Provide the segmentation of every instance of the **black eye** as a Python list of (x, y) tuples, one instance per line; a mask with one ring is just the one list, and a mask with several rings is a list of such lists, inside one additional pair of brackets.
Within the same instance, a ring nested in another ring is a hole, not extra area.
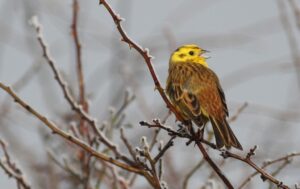
[(194, 51), (189, 51), (189, 53), (192, 57), (194, 55)]

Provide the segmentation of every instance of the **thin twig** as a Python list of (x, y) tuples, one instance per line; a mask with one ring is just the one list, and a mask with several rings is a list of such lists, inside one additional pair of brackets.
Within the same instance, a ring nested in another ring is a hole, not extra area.
[(178, 120), (182, 121), (184, 120), (180, 113), (179, 113), (171, 103), (165, 93), (164, 90), (161, 85), (154, 69), (152, 61), (152, 57), (149, 53), (149, 50), (142, 47), (129, 37), (124, 30), (121, 24), (122, 19), (112, 8), (107, 2), (106, 0), (99, 0), (99, 4), (102, 4), (107, 10), (111, 16), (122, 38), (121, 40), (128, 44), (130, 48), (134, 48), (143, 58), (145, 62), (146, 63), (155, 85), (155, 87), (159, 92), (164, 101), (169, 109), (173, 112)]
[(268, 180), (273, 183), (277, 185), (277, 187), (285, 189), (286, 189), (290, 188), (282, 183), (284, 182), (278, 180), (275, 178), (270, 174), (265, 171), (253, 162), (251, 159), (252, 156), (255, 155), (255, 151), (257, 147), (255, 146), (254, 148), (250, 149), (251, 150), (247, 153), (246, 157), (242, 157), (239, 155), (233, 153), (229, 151), (225, 151), (221, 154), (224, 158), (228, 158), (228, 157), (236, 159), (241, 161), (247, 164), (252, 167), (258, 172), (261, 174), (261, 177), (263, 181)]
[[(273, 164), (283, 161), (285, 161), (296, 156), (300, 156), (300, 152), (296, 153), (294, 153), (288, 154), (282, 157), (272, 160), (271, 160), (264, 162), (262, 166), (261, 165), (261, 169), (264, 169)], [(246, 184), (250, 182), (252, 178), (260, 173), (261, 172), (256, 171), (254, 172), (246, 178), (238, 188), (241, 189), (246, 186)]]
[(183, 185), (182, 189), (183, 187), (183, 189), (187, 189), (188, 185), (188, 183), (192, 175), (205, 163), (205, 159), (204, 158), (200, 160), (196, 165), (196, 166), (192, 168), (184, 178)]
[(197, 142), (197, 145), (198, 147), (201, 151), (203, 155), (204, 159), (206, 159), (206, 160), (216, 173), (222, 180), (228, 189), (232, 189), (234, 188), (230, 182), (224, 174), (219, 168), (212, 160), (206, 151), (201, 142)]
[(48, 128), (52, 130), (53, 134), (57, 134), (68, 141), (72, 142), (71, 143), (75, 144), (91, 154), (93, 156), (104, 161), (106, 161), (126, 170), (140, 174), (143, 174), (143, 171), (134, 167), (128, 165), (118, 161), (104, 154), (98, 152), (92, 148), (87, 144), (83, 141), (79, 139), (60, 129), (59, 128), (56, 124), (49, 120), (48, 118), (41, 114), (30, 106), (18, 96), (17, 95), (10, 87), (5, 85), (1, 82), (0, 83), (0, 88), (1, 88), (9, 94), (15, 101), (17, 103), (23, 107), (26, 110), (37, 118), (47, 126)]
[[(147, 180), (153, 187), (160, 188), (159, 182), (157, 182), (157, 179), (153, 178), (146, 170), (135, 167), (130, 164), (129, 165), (112, 158), (103, 153), (99, 153), (85, 142), (77, 138), (62, 130), (54, 123), (48, 119), (48, 118), (41, 114), (30, 106), (24, 101), (15, 93), (13, 91), (10, 87), (5, 85), (1, 82), (0, 83), (0, 88), (1, 88), (14, 99), (14, 101), (20, 105), (26, 110), (37, 118), (42, 122), (50, 129), (52, 130), (53, 134), (57, 134), (66, 140), (76, 145), (87, 152), (92, 156), (96, 157), (96, 158), (104, 161), (109, 162), (117, 166), (130, 172), (133, 172), (144, 176)], [(135, 163), (132, 164), (135, 165)]]
[(136, 154), (133, 147), (129, 142), (126, 137), (124, 133), (124, 129), (122, 128), (120, 128), (120, 132), (121, 138), (123, 142), (128, 150), (132, 158), (134, 159), (136, 158)]
[(4, 141), (3, 142), (0, 138), (0, 145), (3, 151), (4, 155), (4, 157), (0, 159), (0, 166), (5, 172), (8, 176), (13, 178), (16, 180), (18, 188), (31, 189), (31, 187), (27, 181), (24, 177), (23, 173), (20, 168), (18, 168), (16, 164), (13, 162), (12, 161), (10, 155), (7, 150), (7, 146)]
[(242, 112), (243, 110), (244, 112), (244, 110), (248, 105), (248, 103), (246, 102), (240, 106), (234, 115), (229, 118), (228, 121), (230, 123), (235, 121)]
[(154, 160), (154, 164), (155, 163), (159, 160), (161, 159), (161, 158), (169, 148), (173, 146), (174, 144), (173, 140), (177, 137), (176, 136), (172, 136), (164, 147), (162, 147), (162, 148), (159, 152), (155, 157), (153, 160)]
[(53, 72), (54, 76), (62, 90), (66, 99), (73, 110), (78, 113), (81, 117), (91, 125), (94, 131), (97, 135), (100, 141), (104, 143), (109, 149), (113, 151), (116, 156), (116, 157), (121, 159), (125, 162), (131, 164), (133, 164), (133, 162), (120, 152), (115, 144), (114, 144), (108, 139), (105, 136), (99, 129), (96, 119), (95, 119), (88, 114), (82, 107), (82, 106), (77, 103), (76, 102), (69, 91), (67, 83), (64, 81), (57, 68), (54, 61), (51, 57), (47, 46), (46, 43), (43, 38), (42, 33), (42, 27), (38, 21), (37, 17), (32, 17), (31, 22), (37, 33), (37, 38), (42, 48), (43, 54), (44, 57), (51, 68)]
[(300, 56), (298, 55), (299, 49), (297, 43), (297, 38), (293, 32), (292, 27), (290, 21), (287, 16), (286, 11), (286, 7), (285, 3), (290, 1), (287, 1), (277, 0), (277, 3), (279, 11), (280, 20), (282, 24), (283, 28), (286, 33), (287, 41), (288, 39), (288, 44), (290, 48), (291, 53), (291, 57), (292, 57), (295, 69), (295, 73), (297, 77), (298, 87), (299, 91), (300, 89)]
[[(151, 57), (148, 49), (144, 49), (139, 45), (127, 36), (126, 32), (123, 29), (121, 24), (122, 18), (117, 14), (115, 12), (107, 2), (106, 0), (99, 0), (99, 3), (103, 5), (107, 10), (111, 16), (114, 21), (117, 28), (117, 29), (122, 37), (122, 41), (126, 42), (129, 46), (130, 48), (133, 47), (144, 59), (144, 60), (148, 67), (150, 73), (154, 82), (156, 88), (159, 92), (162, 98), (166, 104), (169, 109), (175, 114), (176, 118), (180, 121), (184, 121), (183, 117), (182, 116), (175, 108), (169, 100), (164, 91), (159, 81), (155, 71), (152, 65)], [(210, 158), (206, 152), (206, 151), (200, 142), (197, 142), (197, 144), (204, 157), (217, 173), (228, 188), (233, 188), (231, 184), (228, 180), (224, 175), (213, 162)]]
[[(152, 151), (153, 148), (157, 141), (157, 138), (161, 129), (159, 128), (155, 130), (154, 133), (154, 134), (151, 141), (150, 145), (149, 149), (150, 147), (150, 151)], [(161, 123), (164, 124), (165, 124), (168, 118), (170, 117), (171, 113), (169, 110), (168, 113), (162, 120)]]

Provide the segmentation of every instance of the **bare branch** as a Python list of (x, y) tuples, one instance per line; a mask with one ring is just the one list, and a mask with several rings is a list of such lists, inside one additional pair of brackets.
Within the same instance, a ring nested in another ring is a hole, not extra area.
[(59, 128), (56, 124), (49, 120), (48, 118), (41, 114), (30, 106), (18, 96), (13, 91), (10, 87), (5, 85), (1, 82), (0, 83), (0, 88), (1, 88), (9, 94), (15, 101), (17, 103), (23, 107), (28, 112), (33, 115), (46, 125), (48, 128), (52, 130), (53, 134), (57, 134), (68, 141), (75, 144), (97, 158), (111, 163), (117, 166), (126, 170), (140, 174), (143, 174), (143, 171), (118, 161), (104, 154), (98, 152), (92, 148), (87, 144), (83, 141), (82, 141), (66, 132), (60, 129)]
[[(272, 160), (264, 162), (262, 166), (261, 165), (261, 169), (264, 169), (268, 167), (269, 166), (282, 161), (286, 161), (296, 156), (300, 156), (300, 152), (296, 153), (294, 153), (288, 154), (282, 157)], [(246, 184), (250, 182), (253, 177), (261, 173), (257, 171), (256, 171), (254, 172), (245, 179), (239, 187), (239, 189), (242, 189), (245, 185), (246, 187)]]
[(23, 173), (20, 168), (18, 168), (16, 164), (13, 162), (12, 161), (10, 155), (7, 150), (7, 146), (4, 141), (3, 142), (0, 138), (0, 145), (4, 154), (4, 157), (0, 159), (0, 166), (5, 172), (8, 176), (13, 178), (16, 180), (18, 188), (31, 189), (31, 187), (28, 182), (24, 177)]
[(278, 180), (268, 173), (261, 168), (252, 161), (251, 158), (251, 157), (256, 154), (254, 153), (257, 147), (255, 146), (254, 148), (250, 149), (251, 150), (247, 153), (246, 157), (242, 157), (238, 155), (228, 151), (221, 152), (223, 153), (221, 154), (224, 158), (228, 158), (228, 157), (236, 159), (241, 161), (247, 164), (252, 167), (258, 172), (261, 174), (261, 177), (263, 181), (268, 180), (273, 183), (277, 185), (277, 187), (285, 189), (288, 189), (289, 187), (283, 184), (284, 183)]

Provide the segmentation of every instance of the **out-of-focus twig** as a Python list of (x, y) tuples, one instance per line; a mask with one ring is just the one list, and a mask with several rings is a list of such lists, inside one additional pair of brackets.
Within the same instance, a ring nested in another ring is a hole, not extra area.
[(205, 163), (205, 159), (201, 159), (196, 165), (197, 166), (195, 166), (188, 172), (184, 178), (183, 185), (182, 189), (183, 187), (183, 189), (187, 189), (188, 185), (188, 183), (192, 175)]
[[(80, 42), (77, 27), (78, 29), (78, 21), (79, 5), (78, 0), (73, 0), (72, 10), (72, 16), (71, 33), (74, 40), (76, 59), (76, 66), (78, 83), (79, 95), (79, 103), (82, 107), (84, 111), (88, 113), (89, 112), (88, 103), (86, 102), (85, 95), (85, 84), (84, 79), (82, 58), (81, 44)], [(85, 179), (84, 183), (85, 187), (83, 188), (88, 189), (89, 187), (89, 179), (91, 170), (90, 163), (91, 158), (87, 155), (83, 155), (83, 151), (81, 157), (82, 157), (83, 171), (85, 174)], [(82, 135), (87, 137), (90, 144), (92, 144), (92, 140), (86, 124), (86, 121), (82, 118), (80, 118), (79, 129), (79, 130)]]
[(236, 159), (241, 161), (247, 164), (252, 167), (258, 172), (261, 174), (261, 177), (263, 181), (268, 180), (273, 183), (277, 185), (278, 188), (286, 189), (290, 188), (288, 186), (284, 185), (282, 181), (280, 181), (275, 178), (270, 174), (265, 171), (253, 162), (251, 158), (254, 154), (255, 156), (255, 151), (257, 148), (257, 146), (253, 146), (255, 147), (251, 149), (250, 150), (247, 154), (246, 157), (241, 157), (243, 156), (238, 155), (226, 150), (227, 151), (223, 151), (221, 155), (225, 158), (229, 158), (228, 157)]
[(174, 142), (173, 141), (176, 137), (177, 136), (172, 136), (166, 144), (167, 145), (165, 145), (161, 148), (159, 152), (155, 157), (154, 159), (153, 159), (155, 163), (159, 160), (161, 159), (161, 158), (168, 149), (172, 146), (173, 146)]
[(20, 168), (18, 168), (16, 164), (13, 162), (12, 161), (10, 155), (7, 150), (7, 146), (4, 141), (3, 142), (0, 138), (0, 145), (5, 156), (0, 159), (0, 166), (5, 172), (8, 176), (13, 178), (16, 180), (18, 188), (22, 189), (30, 189), (32, 188), (28, 182), (24, 177), (23, 173)]
[(277, 3), (279, 11), (280, 20), (282, 24), (283, 28), (286, 33), (287, 38), (291, 53), (296, 73), (298, 85), (298, 89), (300, 90), (300, 61), (299, 50), (297, 42), (298, 41), (297, 38), (293, 32), (291, 24), (286, 13), (286, 7), (285, 3), (289, 1), (287, 1), (277, 0)]
[(37, 17), (34, 17), (31, 19), (31, 23), (35, 29), (37, 33), (37, 38), (42, 48), (44, 58), (46, 59), (53, 72), (54, 76), (62, 90), (66, 99), (73, 110), (78, 113), (81, 117), (91, 125), (94, 131), (97, 135), (100, 141), (102, 142), (112, 150), (117, 157), (130, 164), (134, 163), (119, 151), (116, 145), (106, 138), (104, 134), (100, 131), (98, 126), (96, 120), (89, 115), (82, 107), (82, 106), (77, 103), (76, 102), (68, 89), (68, 85), (67, 84), (63, 79), (58, 70), (53, 60), (48, 51), (48, 48), (42, 36), (42, 27), (38, 21)]
[(240, 106), (234, 115), (229, 118), (228, 121), (230, 123), (235, 121), (242, 112), (248, 105), (248, 103), (246, 102)]
[[(278, 159), (271, 160), (264, 162), (262, 166), (261, 165), (261, 169), (265, 169), (266, 168), (269, 166), (282, 161), (286, 161), (296, 156), (300, 156), (300, 152), (296, 153), (294, 153), (288, 154), (282, 157), (276, 158)], [(245, 179), (239, 187), (239, 189), (241, 189), (246, 186), (246, 184), (250, 182), (253, 177), (261, 173), (257, 171), (254, 172)]]
[[(154, 136), (153, 134), (152, 140), (149, 147), (150, 151), (152, 150), (157, 141), (157, 138), (159, 134), (160, 130), (160, 128), (156, 129), (154, 132)], [(163, 124), (165, 124), (168, 118), (170, 117), (171, 113), (169, 110), (168, 113), (163, 119), (161, 122)]]
[(85, 142), (78, 139), (66, 132), (60, 129), (56, 124), (51, 121), (46, 117), (34, 109), (30, 106), (24, 101), (15, 93), (13, 91), (9, 86), (7, 86), (0, 82), (0, 88), (1, 88), (15, 100), (15, 102), (22, 106), (22, 107), (37, 118), (42, 122), (50, 129), (52, 130), (53, 134), (57, 134), (68, 141), (69, 141), (74, 144), (75, 144), (88, 152), (93, 156), (104, 161), (106, 161), (126, 170), (140, 174), (144, 173), (143, 172), (143, 171), (118, 161), (104, 154), (98, 152), (92, 148), (87, 144)]
[[(187, 133), (179, 132), (174, 130), (170, 127), (164, 126), (158, 119), (154, 119), (153, 122), (153, 124), (145, 121), (141, 121), (140, 124), (141, 126), (145, 126), (151, 128), (159, 128), (163, 130), (167, 131), (170, 136), (176, 136), (182, 138), (186, 138), (190, 140), (188, 141), (194, 141), (195, 139), (193, 136)], [(214, 149), (216, 149), (216, 145), (208, 141), (203, 138), (200, 138), (201, 142), (209, 146)], [(199, 140), (198, 138), (197, 140)]]
[(300, 32), (300, 8), (297, 4), (296, 0), (288, 0), (289, 3), (291, 8), (292, 8), (295, 18), (298, 29)]
[(99, 0), (99, 3), (103, 5), (107, 10), (113, 19), (114, 22), (122, 38), (121, 40), (125, 42), (129, 45), (130, 48), (134, 48), (143, 58), (148, 68), (154, 82), (155, 86), (155, 87), (159, 92), (164, 101), (169, 109), (173, 112), (178, 120), (182, 121), (184, 120), (181, 115), (175, 108), (169, 100), (164, 91), (160, 83), (153, 66), (152, 65), (152, 57), (149, 53), (149, 50), (143, 48), (130, 38), (123, 29), (122, 25), (121, 24), (122, 19), (112, 8), (107, 2), (106, 0)]
[[(78, 30), (78, 19), (79, 5), (78, 0), (73, 0), (73, 3), (72, 8), (73, 6), (72, 16), (71, 33), (74, 40), (76, 59), (76, 66), (78, 83), (79, 95), (79, 103), (83, 108), (84, 111), (88, 112), (88, 108), (85, 97), (85, 86), (83, 70), (82, 57), (81, 44), (79, 39)], [(81, 118), (80, 125), (80, 131), (86, 134), (89, 133), (85, 130), (87, 129), (84, 124), (84, 120), (82, 119)]]

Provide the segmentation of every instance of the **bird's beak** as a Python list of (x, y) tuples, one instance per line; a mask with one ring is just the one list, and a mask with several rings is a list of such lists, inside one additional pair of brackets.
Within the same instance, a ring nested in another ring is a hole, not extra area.
[(210, 51), (203, 49), (202, 50), (200, 56), (207, 59), (211, 57), (206, 54), (206, 53), (210, 53)]

